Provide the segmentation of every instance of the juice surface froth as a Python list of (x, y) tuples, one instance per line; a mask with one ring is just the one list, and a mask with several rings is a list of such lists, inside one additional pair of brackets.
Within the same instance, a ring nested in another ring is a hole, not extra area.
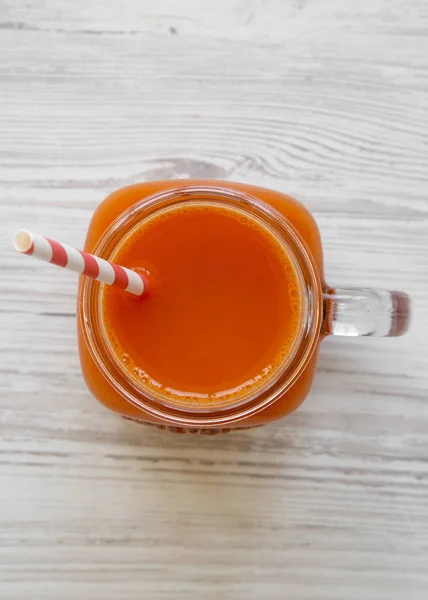
[(119, 289), (105, 285), (102, 291), (102, 317), (104, 332), (117, 358), (138, 385), (171, 403), (199, 403), (235, 402), (243, 396), (257, 391), (276, 375), (295, 349), (302, 313), (301, 287), (293, 258), (278, 237), (254, 217), (239, 209), (228, 208), (218, 203), (182, 203), (166, 209), (144, 221), (123, 240), (110, 259), (129, 268), (143, 268), (151, 274), (152, 285), (148, 299), (135, 298)]

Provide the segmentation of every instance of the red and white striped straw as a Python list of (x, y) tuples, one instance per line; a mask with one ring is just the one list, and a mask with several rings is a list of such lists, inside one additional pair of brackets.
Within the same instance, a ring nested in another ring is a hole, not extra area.
[(12, 242), (15, 250), (20, 253), (30, 255), (43, 261), (51, 263), (108, 284), (117, 286), (134, 295), (142, 296), (147, 294), (149, 284), (147, 276), (143, 274), (107, 261), (103, 259), (34, 233), (22, 228), (14, 234)]

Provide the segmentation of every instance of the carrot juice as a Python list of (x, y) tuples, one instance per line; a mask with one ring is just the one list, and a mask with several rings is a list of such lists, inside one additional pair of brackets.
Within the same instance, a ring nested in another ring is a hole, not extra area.
[[(85, 249), (130, 269), (143, 270), (151, 281), (147, 298), (135, 297), (116, 287), (80, 280), (79, 343), (83, 373), (92, 392), (105, 405), (128, 418), (177, 429), (212, 432), (216, 430), (258, 425), (292, 411), (302, 402), (310, 387), (315, 367), (320, 324), (322, 261), (321, 243), (315, 222), (306, 209), (292, 198), (260, 188), (232, 183), (183, 180), (134, 185), (114, 193), (97, 209), (89, 228)], [(303, 252), (310, 264), (309, 276), (302, 268), (298, 251)], [(307, 329), (308, 311), (312, 311), (310, 340)], [(314, 288), (308, 297), (308, 280)]]
[(106, 334), (132, 377), (168, 401), (192, 404), (239, 398), (243, 391), (254, 392), (276, 373), (292, 351), (297, 337), (301, 307), (299, 284), (292, 259), (283, 244), (261, 224), (238, 209), (221, 207), (215, 204), (188, 204), (184, 202), (148, 219), (132, 232), (112, 257), (114, 262), (128, 267), (147, 270), (153, 279), (147, 300), (138, 299), (120, 289), (106, 285), (103, 291), (102, 310)]
[(80, 360), (86, 384), (98, 401), (127, 419), (173, 431), (210, 434), (262, 425), (294, 411), (308, 395), (314, 375), (320, 342), (328, 335), (354, 337), (396, 337), (406, 334), (411, 320), (411, 298), (404, 292), (363, 287), (330, 287), (324, 282), (321, 242), (316, 224), (308, 211), (293, 198), (273, 191), (237, 183), (181, 180), (132, 185), (110, 195), (96, 210), (89, 226), (84, 252), (24, 229), (15, 232), (12, 242), (16, 251), (80, 273), (77, 317)]

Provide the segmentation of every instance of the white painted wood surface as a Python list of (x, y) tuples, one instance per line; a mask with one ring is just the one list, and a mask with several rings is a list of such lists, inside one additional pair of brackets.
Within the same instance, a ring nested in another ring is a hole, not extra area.
[[(428, 593), (428, 199), (428, 3), (424, 0), (156, 0), (73, 0), (0, 0), (0, 331), (0, 452), (0, 596), (2, 600), (112, 600), (157, 599), (424, 600)], [(107, 412), (91, 398), (81, 378), (75, 341), (75, 276), (12, 254), (9, 239), (15, 227), (26, 226), (71, 244), (81, 245), (92, 211), (109, 192), (130, 182), (190, 175), (246, 181), (287, 192), (304, 201), (317, 218), (324, 241), (327, 281), (332, 285), (375, 285), (407, 290), (414, 298), (414, 324), (407, 337), (393, 340), (327, 340), (322, 349), (317, 380), (305, 405), (287, 420), (265, 428), (213, 438), (180, 437), (127, 423)]]

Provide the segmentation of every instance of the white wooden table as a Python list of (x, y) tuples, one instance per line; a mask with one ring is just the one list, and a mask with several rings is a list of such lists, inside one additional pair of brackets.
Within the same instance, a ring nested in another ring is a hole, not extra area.
[[(0, 375), (0, 599), (5, 600), (120, 600), (155, 599), (426, 600), (428, 593), (428, 113), (428, 4), (427, 0), (156, 0), (0, 0), (0, 208), (1, 212)], [(327, 281), (332, 285), (365, 285), (404, 289), (414, 297), (414, 322), (408, 337), (391, 340), (327, 340), (323, 345), (316, 382), (306, 404), (287, 420), (258, 430), (210, 438), (176, 436), (124, 422), (93, 401), (81, 378), (75, 342), (75, 276), (13, 254), (9, 240), (14, 229), (23, 226), (80, 246), (93, 209), (109, 192), (130, 182), (187, 176), (224, 178), (254, 183), (289, 193), (304, 201), (317, 218), (324, 241)]]

